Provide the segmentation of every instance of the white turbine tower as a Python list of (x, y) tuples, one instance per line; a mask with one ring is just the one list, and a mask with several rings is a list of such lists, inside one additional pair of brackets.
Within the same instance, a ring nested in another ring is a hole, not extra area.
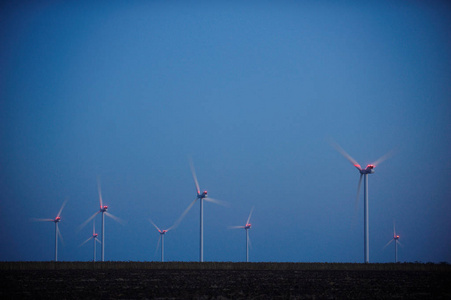
[(393, 152), (389, 152), (371, 164), (368, 164), (366, 168), (363, 169), (351, 156), (336, 143), (332, 142), (332, 145), (347, 159), (358, 169), (360, 173), (360, 177), (358, 185), (357, 196), (356, 203), (358, 203), (362, 178), (364, 178), (364, 262), (369, 264), (369, 217), (368, 194), (368, 175), (374, 173), (374, 168), (383, 161), (387, 159)]
[(62, 241), (62, 237), (58, 227), (58, 223), (61, 221), (61, 217), (60, 216), (65, 205), (66, 205), (67, 201), (66, 199), (62, 205), (57, 215), (54, 219), (33, 219), (34, 221), (53, 222), (55, 223), (55, 259), (54, 257), (55, 262), (59, 260), (57, 259), (58, 255), (58, 235)]
[(393, 225), (393, 237), (384, 247), (384, 249), (390, 244), (394, 241), (395, 241), (395, 263), (399, 262), (398, 261), (398, 244), (401, 245), (401, 243), (399, 241), (400, 236), (396, 234), (395, 226), (395, 222)]
[(222, 205), (226, 205), (223, 202), (212, 198), (207, 197), (207, 192), (206, 190), (201, 193), (200, 190), (194, 166), (191, 159), (190, 160), (190, 165), (193, 178), (195, 183), (197, 195), (195, 200), (189, 205), (182, 216), (192, 207), (197, 200), (200, 200), (200, 254), (199, 261), (203, 263), (203, 201), (206, 201)]
[(245, 229), (246, 235), (246, 262), (249, 262), (249, 235), (248, 231), (251, 227), (250, 220), (254, 207), (252, 207), (248, 218), (245, 225), (243, 226), (233, 226), (229, 228), (240, 229)]
[(100, 206), (100, 209), (89, 218), (81, 225), (80, 224), (80, 229), (82, 228), (90, 221), (99, 213), (102, 213), (102, 218), (101, 225), (102, 223), (101, 232), (101, 260), (103, 263), (104, 259), (105, 235), (105, 215), (120, 223), (122, 223), (121, 219), (107, 212), (109, 206), (103, 205), (100, 182), (98, 180), (98, 190)]
[(99, 239), (98, 238), (97, 239), (98, 235), (95, 231), (95, 221), (93, 221), (93, 232), (91, 237), (86, 240), (81, 244), (78, 246), (80, 247), (88, 242), (92, 239), (93, 241), (93, 262), (97, 261), (96, 260), (96, 242), (101, 243)]

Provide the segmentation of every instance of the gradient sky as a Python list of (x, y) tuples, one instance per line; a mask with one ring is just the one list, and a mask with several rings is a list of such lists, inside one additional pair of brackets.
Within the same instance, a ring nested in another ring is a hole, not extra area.
[[(451, 262), (451, 191), (449, 177), (451, 170), (451, 5), (445, 1), (397, 1), (214, 1), (109, 1), (108, 5), (98, 2), (15, 1), (0, 6), (0, 261), (44, 261), (54, 259), (54, 223), (32, 222), (32, 218), (54, 218), (67, 197), (60, 228), (65, 243), (59, 247), (59, 261), (89, 261), (92, 257), (92, 243), (77, 247), (91, 235), (91, 224), (78, 231), (77, 227), (98, 209), (97, 176), (101, 179), (104, 204), (109, 205), (109, 212), (125, 221), (123, 225), (106, 218), (105, 260), (147, 261), (160, 259), (155, 252), (159, 235), (147, 219), (151, 218), (162, 228), (171, 226), (196, 195), (187, 156), (192, 156), (201, 188), (207, 189), (211, 197), (229, 202), (228, 208), (206, 202), (204, 209), (205, 233), (205, 261), (245, 261), (245, 232), (227, 227), (244, 224), (253, 205), (250, 261), (301, 262), (363, 262), (363, 190), (357, 211), (355, 203), (359, 172), (329, 144), (333, 139), (363, 166), (395, 148), (395, 155), (378, 166), (369, 178), (370, 228), (370, 262), (391, 262), (394, 258), (394, 244), (382, 249), (392, 237), (394, 220), (403, 246), (399, 250), (399, 261)], [(165, 260), (197, 262), (199, 254), (199, 207), (198, 202), (177, 228), (166, 235)], [(100, 232), (100, 217), (95, 225)]]

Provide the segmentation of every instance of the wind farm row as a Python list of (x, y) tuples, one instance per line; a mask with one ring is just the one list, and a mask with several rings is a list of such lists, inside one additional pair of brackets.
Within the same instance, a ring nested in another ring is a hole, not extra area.
[[(200, 205), (199, 238), (199, 262), (204, 262), (204, 226), (203, 209), (204, 201), (222, 205), (226, 205), (228, 203), (209, 197), (207, 190), (201, 191), (194, 166), (190, 158), (189, 162), (196, 190), (196, 197), (186, 208), (175, 222), (169, 228), (161, 229), (149, 216), (149, 221), (157, 231), (159, 235), (156, 251), (160, 248), (161, 254), (161, 261), (164, 262), (164, 243), (165, 235), (170, 231), (175, 229), (195, 204), (198, 200)], [(356, 208), (359, 200), (362, 177), (364, 182), (364, 263), (369, 263), (369, 234), (368, 175), (374, 173), (375, 167), (392, 155), (392, 151), (386, 154), (371, 164), (369, 164), (364, 168), (359, 165), (347, 152), (336, 143), (332, 142), (332, 146), (350, 162), (353, 166), (357, 168), (360, 174), (357, 191)], [(105, 218), (106, 216), (120, 223), (124, 223), (121, 219), (108, 212), (108, 206), (104, 205), (102, 195), (100, 180), (98, 180), (98, 192), (100, 208), (80, 225), (80, 230), (92, 221), (93, 227), (91, 236), (79, 245), (82, 246), (91, 241), (93, 244), (93, 261), (96, 261), (96, 244), (99, 243), (101, 247), (101, 261), (105, 261)], [(34, 221), (55, 222), (55, 233), (54, 260), (58, 262), (58, 238), (62, 239), (58, 226), (60, 221), (62, 212), (67, 202), (67, 199), (62, 205), (58, 213), (54, 219), (33, 219)], [(241, 226), (228, 226), (232, 229), (244, 229), (246, 240), (246, 262), (249, 262), (249, 230), (252, 226), (250, 222), (254, 207), (252, 207), (245, 224)], [(398, 262), (398, 245), (400, 236), (396, 234), (395, 225), (393, 222), (393, 238), (385, 245), (384, 249), (394, 241), (395, 243), (395, 262)], [(95, 219), (98, 214), (101, 214), (101, 233), (99, 239), (95, 229)]]

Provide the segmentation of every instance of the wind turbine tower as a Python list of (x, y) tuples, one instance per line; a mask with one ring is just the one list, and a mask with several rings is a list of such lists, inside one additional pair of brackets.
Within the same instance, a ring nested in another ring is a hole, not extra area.
[(369, 215), (368, 192), (368, 175), (374, 173), (374, 168), (383, 161), (387, 159), (391, 155), (391, 151), (380, 158), (375, 162), (366, 166), (366, 168), (362, 168), (351, 156), (336, 143), (331, 143), (337, 150), (339, 152), (359, 170), (360, 176), (357, 193), (357, 198), (356, 203), (358, 203), (362, 178), (364, 178), (364, 262), (369, 264)]

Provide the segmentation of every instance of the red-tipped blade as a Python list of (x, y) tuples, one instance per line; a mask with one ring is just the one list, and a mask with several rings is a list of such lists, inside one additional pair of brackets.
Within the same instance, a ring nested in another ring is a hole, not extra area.
[(192, 159), (190, 158), (189, 157), (189, 161), (192, 174), (193, 178), (195, 182), (196, 190), (198, 195), (200, 194), (200, 190), (199, 185), (196, 174)]
[(61, 233), (58, 227), (57, 228), (57, 233), (59, 237), (62, 244), (64, 245), (64, 241)]
[(167, 231), (171, 230), (176, 228), (195, 203), (196, 202), (198, 198), (195, 198), (184, 211), (181, 215), (172, 226), (167, 229)]
[(361, 166), (358, 164), (356, 160), (351, 157), (344, 149), (335, 142), (331, 141), (331, 145), (341, 154), (357, 168), (360, 170), (361, 170)]
[(223, 206), (227, 206), (230, 204), (227, 202), (223, 201), (208, 197), (209, 198), (205, 198), (202, 200), (209, 202), (217, 204)]
[(395, 240), (393, 239), (392, 239), (382, 248), (384, 249)]
[(67, 200), (65, 200), (60, 209), (57, 215), (57, 217), (60, 217), (62, 211), (67, 202)]
[(161, 231), (155, 223), (149, 218), (149, 222), (158, 230), (156, 231)]
[(85, 244), (93, 238), (95, 237), (92, 236), (86, 240), (77, 247), (79, 247), (83, 246)]
[(392, 150), (390, 151), (378, 159), (374, 162), (371, 164), (374, 165), (376, 167), (381, 163), (386, 160), (393, 156), (395, 152), (395, 150)]
[(227, 228), (232, 229), (243, 229), (246, 227), (244, 226), (230, 226)]
[(98, 177), (98, 192), (99, 196), (100, 208), (102, 209), (103, 207), (103, 203), (101, 189), (100, 179)]
[(155, 251), (154, 256), (158, 255), (157, 254), (158, 249), (160, 244), (161, 239), (161, 235), (160, 233), (159, 237)]
[(395, 221), (393, 221), (393, 228), (394, 232), (393, 230), (394, 234), (393, 232), (395, 238), (396, 234), (395, 227)]
[(248, 218), (246, 224), (249, 224), (252, 213), (253, 213), (254, 207), (252, 207)]
[(111, 218), (122, 225), (125, 223), (123, 220), (118, 217), (115, 216), (110, 213), (106, 212), (104, 212), (106, 216), (110, 217)]
[(355, 209), (357, 210), (358, 208), (359, 198), (361, 186), (363, 174), (360, 174), (360, 177), (358, 185), (357, 194), (355, 205)]
[(86, 224), (94, 218), (100, 211), (98, 211), (95, 213), (85, 221), (79, 226), (78, 230), (81, 230), (85, 225), (86, 227)]

